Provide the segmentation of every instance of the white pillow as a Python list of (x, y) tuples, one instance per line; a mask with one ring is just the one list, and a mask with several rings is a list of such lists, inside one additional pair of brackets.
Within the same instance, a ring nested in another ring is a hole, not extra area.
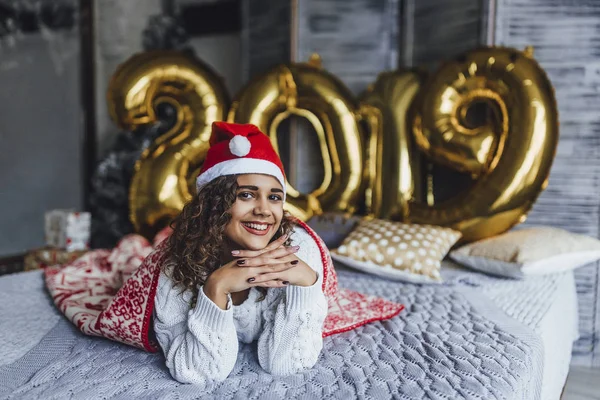
[(490, 238), (482, 240), (463, 246), (449, 253), (450, 258), (461, 264), (486, 273), (516, 278), (522, 278), (526, 276), (552, 274), (574, 269), (600, 259), (600, 240), (588, 236), (572, 233), (558, 228), (546, 227), (531, 228), (515, 230)]

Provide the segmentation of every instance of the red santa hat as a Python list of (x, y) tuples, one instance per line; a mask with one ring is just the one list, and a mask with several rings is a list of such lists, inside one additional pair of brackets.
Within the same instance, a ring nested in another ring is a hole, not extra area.
[(229, 175), (254, 173), (270, 175), (276, 178), (282, 186), (285, 194), (285, 176), (282, 163), (278, 155), (274, 149), (269, 138), (254, 125), (250, 124), (237, 124), (225, 122), (213, 122), (209, 149), (201, 171), (196, 180), (196, 187), (198, 191), (205, 185), (217, 177)]

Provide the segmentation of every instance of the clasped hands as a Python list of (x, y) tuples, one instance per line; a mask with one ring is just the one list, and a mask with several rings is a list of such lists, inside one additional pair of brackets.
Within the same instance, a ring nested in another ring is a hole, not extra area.
[(283, 246), (288, 236), (282, 236), (261, 250), (236, 250), (232, 251), (233, 260), (211, 273), (204, 285), (204, 293), (216, 304), (224, 310), (227, 300), (227, 295), (243, 291), (252, 287), (278, 288), (290, 285), (303, 286), (311, 286), (318, 280), (318, 275), (314, 270), (295, 255), (299, 248), (298, 246), (287, 247)]

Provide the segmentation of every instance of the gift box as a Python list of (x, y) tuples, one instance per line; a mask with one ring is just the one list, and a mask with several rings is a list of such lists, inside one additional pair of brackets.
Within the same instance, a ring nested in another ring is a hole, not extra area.
[(89, 248), (90, 233), (91, 227), (91, 214), (88, 212), (78, 212), (71, 210), (53, 210), (45, 213), (45, 230), (46, 244), (49, 246), (64, 249), (68, 251), (74, 251), (85, 250)]
[(38, 269), (42, 269), (52, 265), (65, 264), (75, 260), (87, 252), (86, 250), (72, 251), (67, 251), (62, 249), (46, 247), (44, 248), (36, 249), (28, 252), (25, 256), (23, 261), (24, 267), (23, 266), (24, 271), (28, 271)]

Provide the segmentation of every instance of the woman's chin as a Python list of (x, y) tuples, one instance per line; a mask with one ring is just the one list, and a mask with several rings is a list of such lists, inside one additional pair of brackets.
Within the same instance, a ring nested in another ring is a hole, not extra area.
[(255, 251), (262, 250), (268, 245), (269, 241), (250, 241), (252, 242), (247, 242), (244, 247), (248, 250)]
[(268, 237), (264, 236), (266, 237), (256, 238), (251, 238), (248, 240), (244, 240), (243, 246), (245, 249), (255, 251), (264, 249), (270, 242), (271, 237)]
[(266, 246), (246, 246), (246, 250), (255, 251), (263, 250)]

